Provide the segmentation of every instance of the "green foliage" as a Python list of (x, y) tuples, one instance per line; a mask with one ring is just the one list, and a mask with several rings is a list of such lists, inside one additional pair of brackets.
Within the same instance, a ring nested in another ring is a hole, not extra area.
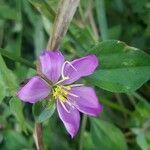
[[(60, 48), (67, 60), (72, 59), (90, 54), (96, 54), (99, 60), (100, 64), (95, 73), (87, 78), (82, 80), (87, 86), (92, 86), (96, 89), (99, 100), (103, 105), (103, 113), (99, 118), (91, 119), (87, 118), (86, 126), (82, 136), (80, 131), (74, 139), (70, 138), (56, 112), (55, 104), (47, 100), (33, 104), (24, 103), (15, 97), (17, 91), (22, 84), (25, 84), (27, 79), (37, 74), (35, 68), (36, 59), (42, 50), (46, 48), (47, 41), (52, 32), (53, 23), (55, 18), (59, 0), (1, 0), (0, 5), (0, 97), (0, 149), (7, 150), (36, 149), (33, 137), (34, 122), (43, 122), (43, 135), (45, 150), (64, 150), (72, 150), (79, 149), (81, 144), (82, 150), (95, 150), (99, 149), (110, 150), (150, 150), (150, 119), (149, 121), (150, 111), (149, 95), (150, 87), (149, 85), (150, 69), (149, 43), (150, 39), (150, 9), (148, 0), (136, 1), (138, 0), (115, 0), (111, 1), (99, 0), (82, 0), (66, 35), (61, 44)], [(101, 41), (109, 38), (109, 41)]]
[(100, 69), (93, 74), (93, 75), (88, 78), (91, 82), (91, 83), (104, 89), (107, 90), (114, 92), (129, 92), (134, 91), (143, 85), (143, 83), (144, 83), (150, 79), (150, 56), (142, 51), (133, 47), (131, 47), (122, 42), (118, 41), (106, 41), (104, 42), (100, 42), (94, 49), (90, 50), (90, 53), (95, 54), (99, 59), (100, 65)]
[(9, 6), (5, 4), (1, 3), (0, 4), (0, 19), (7, 19), (16, 20), (17, 18), (17, 11), (14, 9), (13, 9)]
[(1, 55), (0, 56), (0, 81), (2, 81), (1, 85), (2, 84), (3, 86), (4, 84), (6, 85), (2, 87), (4, 87), (3, 90), (7, 89), (5, 90), (7, 90), (7, 95), (14, 95), (18, 86), (16, 80), (16, 78), (12, 71), (8, 69)]
[(35, 104), (34, 104), (33, 108), (33, 112), (35, 119), (35, 121), (41, 123), (39, 122), (43, 122), (51, 117), (55, 111), (55, 109), (56, 107), (54, 102), (39, 102)]
[(127, 150), (127, 147), (125, 139), (123, 134), (117, 127), (112, 124), (102, 120), (91, 119), (92, 125), (91, 130), (91, 134), (94, 145), (96, 148), (108, 150), (112, 150), (112, 148), (116, 150)]
[(17, 98), (13, 97), (10, 101), (9, 103), (10, 105), (10, 109), (11, 111), (15, 116), (20, 125), (21, 129), (25, 131), (26, 133), (26, 124), (25, 119), (23, 113), (23, 109), (22, 102)]
[(31, 142), (23, 137), (20, 133), (13, 131), (8, 131), (4, 133), (4, 147), (3, 145), (2, 149), (9, 150), (15, 149), (16, 150), (25, 149), (29, 149), (31, 146)]

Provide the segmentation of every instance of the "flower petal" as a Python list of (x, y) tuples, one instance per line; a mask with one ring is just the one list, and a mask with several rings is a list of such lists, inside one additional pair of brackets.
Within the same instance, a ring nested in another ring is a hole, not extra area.
[(17, 92), (17, 96), (23, 101), (31, 103), (34, 103), (43, 99), (47, 97), (49, 94), (51, 90), (47, 83), (41, 78), (37, 76), (35, 76), (31, 78), (27, 84), (26, 84)]
[(87, 76), (93, 73), (98, 65), (98, 61), (96, 56), (94, 55), (88, 55), (88, 56), (80, 58), (81, 59), (77, 59), (71, 62), (71, 66), (70, 64), (66, 64), (65, 68), (64, 69), (64, 76), (68, 77), (70, 78), (63, 83), (65, 84), (69, 84), (74, 82), (80, 78), (80, 77)]
[(65, 103), (64, 104), (67, 109), (68, 107), (69, 112), (66, 111), (58, 99), (57, 102), (57, 110), (60, 118), (64, 124), (66, 129), (71, 136), (73, 138), (76, 134), (79, 128), (80, 120), (80, 115), (78, 110), (74, 107), (74, 109), (73, 109)]
[(50, 80), (54, 83), (57, 82), (61, 74), (61, 69), (64, 62), (64, 57), (60, 51), (44, 51), (40, 57), (40, 61), (41, 69), (42, 73)]
[(81, 112), (92, 116), (97, 116), (102, 110), (102, 106), (99, 104), (98, 99), (95, 92), (93, 88), (89, 87), (76, 87), (72, 88), (70, 92), (73, 93), (73, 94), (79, 96), (77, 97), (70, 96), (69, 99), (73, 104), (74, 102), (75, 107)]

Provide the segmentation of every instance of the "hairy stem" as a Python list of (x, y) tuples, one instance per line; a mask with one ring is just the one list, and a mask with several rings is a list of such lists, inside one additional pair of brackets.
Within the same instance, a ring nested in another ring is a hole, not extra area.
[[(79, 4), (79, 0), (61, 0), (59, 6), (54, 23), (54, 27), (53, 30), (51, 37), (49, 37), (49, 40), (47, 45), (47, 49), (53, 51), (53, 50), (57, 50), (59, 48), (61, 40), (62, 40), (66, 33), (68, 29), (68, 27), (73, 17), (77, 7)], [(40, 150), (44, 150), (44, 147), (42, 137), (42, 124), (40, 123), (35, 123), (34, 137), (37, 149)], [(37, 62), (37, 72), (39, 72), (39, 66)], [(47, 3), (46, 6), (48, 7)], [(54, 12), (53, 13), (54, 15)]]

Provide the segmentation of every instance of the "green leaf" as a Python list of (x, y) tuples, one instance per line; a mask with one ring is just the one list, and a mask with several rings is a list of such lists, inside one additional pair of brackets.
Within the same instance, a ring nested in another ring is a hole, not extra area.
[[(48, 1), (38, 0), (27, 0), (42, 14), (40, 15), (44, 16), (50, 20), (54, 20), (55, 13), (53, 9), (52, 10), (53, 3), (52, 5), (53, 1), (49, 1), (48, 3)], [(57, 6), (58, 3), (57, 0), (55, 1)]]
[(83, 147), (84, 150), (96, 150), (96, 148), (94, 144), (93, 143), (91, 136), (88, 132), (84, 132), (84, 136)]
[(112, 147), (115, 150), (127, 150), (127, 147), (123, 133), (118, 129), (120, 128), (118, 128), (112, 124), (108, 122), (102, 120), (92, 119), (91, 120), (92, 125), (91, 130), (91, 134), (93, 142), (96, 148), (104, 150), (112, 150)]
[(148, 150), (148, 144), (147, 144), (145, 136), (143, 132), (141, 132), (137, 135), (136, 139), (137, 143), (140, 147), (142, 150)]
[(135, 113), (136, 111), (139, 118), (139, 116), (149, 119), (150, 113), (150, 104), (146, 102), (140, 102), (136, 105), (136, 108)]
[(23, 109), (22, 102), (17, 98), (13, 97), (10, 101), (9, 103), (10, 105), (10, 109), (15, 116), (19, 123), (21, 127), (21, 129), (25, 131), (26, 133), (25, 119), (23, 113)]
[(42, 18), (39, 18), (39, 19), (36, 23), (34, 36), (34, 40), (35, 52), (37, 58), (39, 56), (42, 49), (44, 49), (44, 48), (46, 44), (44, 33), (43, 23), (42, 22)]
[(139, 146), (141, 149), (142, 150), (149, 150), (150, 148), (150, 132), (149, 127), (150, 121), (148, 121), (144, 124), (143, 128), (132, 128), (132, 132), (136, 135), (136, 141)]
[(20, 150), (27, 149), (31, 149), (31, 142), (28, 141), (30, 140), (27, 141), (24, 136), (19, 133), (18, 132), (9, 130), (10, 131), (6, 131), (4, 134), (4, 147), (1, 149), (10, 150)]
[(17, 20), (18, 18), (18, 17), (17, 14), (18, 16), (16, 9), (13, 8), (3, 3), (0, 3), (0, 19), (6, 19)]
[(91, 50), (90, 53), (95, 54), (98, 58), (100, 62), (100, 69), (98, 70), (91, 76), (87, 79), (89, 82), (99, 87), (112, 92), (129, 92), (134, 91), (139, 88), (147, 81), (150, 79), (150, 56), (144, 52), (140, 50), (133, 47), (131, 47), (122, 42), (114, 40), (109, 40), (111, 41), (107, 41), (99, 43), (96, 47)]
[(43, 122), (50, 118), (53, 114), (55, 110), (56, 107), (54, 102), (50, 102), (50, 103), (46, 101), (41, 102), (43, 101), (39, 102), (35, 104), (34, 104), (33, 108), (33, 112), (36, 122), (41, 123), (39, 122)]
[(0, 88), (1, 86), (0, 95), (0, 104), (1, 104), (3, 100), (6, 95), (6, 90), (5, 85), (3, 81), (4, 80), (0, 80)]
[(7, 88), (8, 94), (9, 95), (14, 95), (16, 91), (16, 90), (18, 87), (17, 83), (16, 78), (12, 71), (8, 69), (1, 55), (0, 56), (0, 80), (4, 80), (3, 81), (5, 85), (6, 90)]

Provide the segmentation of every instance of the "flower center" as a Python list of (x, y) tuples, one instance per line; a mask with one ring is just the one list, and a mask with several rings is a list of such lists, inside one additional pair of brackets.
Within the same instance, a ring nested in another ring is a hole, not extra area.
[(70, 92), (71, 88), (72, 87), (68, 86), (56, 85), (53, 89), (52, 94), (54, 98), (61, 101), (62, 102), (66, 102), (67, 100), (68, 94), (69, 96), (69, 90)]

